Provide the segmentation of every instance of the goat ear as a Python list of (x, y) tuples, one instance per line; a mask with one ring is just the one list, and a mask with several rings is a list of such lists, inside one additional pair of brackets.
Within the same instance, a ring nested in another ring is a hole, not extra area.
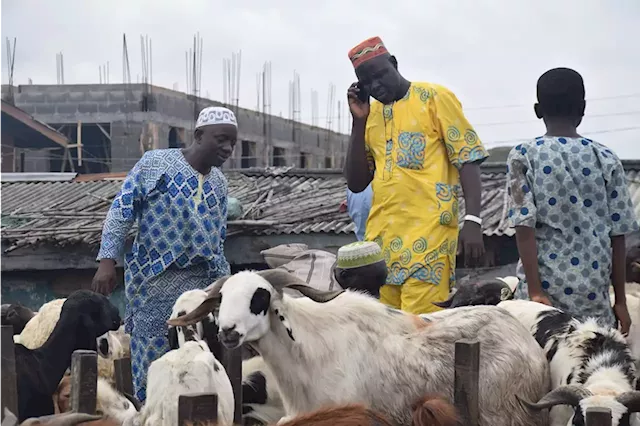
[(97, 353), (97, 327), (95, 322), (89, 313), (81, 313), (79, 320), (87, 333), (88, 336), (94, 336), (90, 340), (90, 346), (89, 350), (95, 350)]
[(344, 292), (344, 290), (334, 291), (322, 291), (306, 285), (296, 284), (290, 284), (285, 287), (296, 290), (305, 296), (316, 302), (321, 303), (325, 303), (330, 301), (334, 299)]
[(168, 327), (168, 331), (167, 335), (170, 348), (171, 349), (178, 349), (179, 341), (178, 342), (177, 328), (172, 326)]

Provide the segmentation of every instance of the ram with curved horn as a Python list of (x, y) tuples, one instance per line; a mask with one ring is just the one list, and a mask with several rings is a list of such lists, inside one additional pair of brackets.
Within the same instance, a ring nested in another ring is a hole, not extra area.
[(612, 426), (640, 426), (640, 392), (633, 390), (637, 379), (634, 361), (626, 340), (618, 330), (601, 326), (595, 320), (579, 321), (558, 309), (535, 302), (521, 300), (503, 301), (497, 306), (506, 310), (528, 328), (538, 343), (544, 350), (550, 366), (552, 390), (536, 403), (521, 397), (522, 403), (529, 409), (537, 413), (550, 409), (551, 426), (583, 425), (587, 407), (608, 407), (612, 413)]
[[(350, 403), (362, 403), (378, 410), (399, 426), (411, 425), (411, 407), (416, 398), (431, 392), (444, 393), (453, 398), (454, 361), (452, 351), (456, 341), (465, 338), (477, 339), (483, 347), (480, 362), (481, 376), (479, 385), (480, 425), (547, 426), (547, 414), (533, 415), (517, 401), (516, 395), (536, 402), (549, 391), (548, 365), (542, 350), (524, 327), (508, 313), (494, 306), (466, 307), (444, 311), (437, 316), (417, 316), (388, 308), (369, 295), (351, 290), (328, 292), (314, 290), (286, 271), (270, 270), (258, 272), (243, 271), (215, 283), (208, 290), (207, 300), (192, 312), (169, 321), (169, 325), (182, 326), (195, 322), (216, 309), (220, 341), (228, 348), (236, 348), (243, 344), (251, 345), (262, 357), (276, 379), (286, 414), (283, 420), (330, 405)], [(289, 297), (285, 289), (294, 289), (306, 297)], [(522, 379), (513, 381), (515, 375)]]

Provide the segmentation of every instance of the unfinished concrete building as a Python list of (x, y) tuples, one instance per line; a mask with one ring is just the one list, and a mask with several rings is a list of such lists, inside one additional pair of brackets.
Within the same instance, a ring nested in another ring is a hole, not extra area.
[[(3, 86), (3, 99), (9, 91), (17, 107), (67, 136), (73, 144), (81, 145), (82, 149), (74, 148), (31, 152), (26, 158), (38, 159), (37, 166), (26, 164), (28, 171), (46, 172), (53, 171), (73, 171), (81, 173), (127, 172), (146, 150), (184, 146), (192, 141), (195, 119), (201, 108), (224, 104), (165, 88), (143, 84), (89, 84), (85, 85), (23, 85), (15, 87)], [(298, 168), (342, 168), (348, 140), (347, 135), (238, 107), (239, 138), (233, 157), (225, 164), (224, 168), (243, 168), (277, 166), (292, 166)]]

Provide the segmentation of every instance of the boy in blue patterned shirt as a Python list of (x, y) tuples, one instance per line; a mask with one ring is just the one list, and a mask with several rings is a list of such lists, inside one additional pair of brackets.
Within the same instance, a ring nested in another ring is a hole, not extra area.
[[(579, 135), (577, 130), (585, 111), (585, 92), (582, 77), (572, 69), (557, 68), (546, 72), (538, 79), (537, 90), (538, 103), (534, 105), (537, 117), (543, 119), (547, 130), (547, 134), (512, 148), (507, 161), (508, 165), (509, 219), (516, 230), (516, 239), (526, 279), (518, 283), (515, 298), (532, 300), (559, 308), (579, 319), (595, 317), (604, 325), (615, 327), (617, 317), (623, 333), (628, 333), (631, 322), (625, 300), (625, 235), (638, 229), (621, 162), (615, 154), (605, 146)], [(609, 296), (609, 284), (614, 286), (615, 303), (612, 311)]]

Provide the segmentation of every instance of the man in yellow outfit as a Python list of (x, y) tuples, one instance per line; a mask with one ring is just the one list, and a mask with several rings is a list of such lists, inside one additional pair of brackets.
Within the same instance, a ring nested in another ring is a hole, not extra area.
[[(354, 193), (362, 192), (371, 182), (373, 191), (372, 203), (366, 227), (365, 240), (377, 242), (381, 246), (388, 270), (387, 282), (380, 290), (380, 300), (387, 305), (415, 314), (433, 312), (441, 309), (431, 303), (446, 300), (455, 279), (455, 266), (458, 249), (458, 194), (462, 183), (467, 216), (459, 236), (465, 260), (470, 263), (479, 259), (484, 253), (480, 218), (481, 198), (480, 164), (489, 156), (476, 133), (463, 114), (461, 104), (453, 93), (441, 85), (406, 80), (398, 72), (394, 57), (390, 55), (380, 38), (373, 36), (348, 52), (358, 79), (348, 90), (348, 101), (353, 119), (352, 130), (345, 168), (348, 187)], [(369, 96), (376, 99), (370, 104)]]

